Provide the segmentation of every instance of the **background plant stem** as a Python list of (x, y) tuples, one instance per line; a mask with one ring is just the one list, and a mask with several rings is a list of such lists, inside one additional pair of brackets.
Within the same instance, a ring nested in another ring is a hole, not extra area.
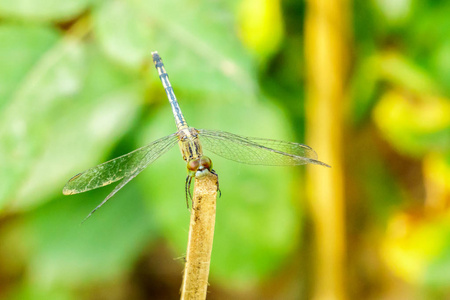
[(320, 159), (331, 165), (331, 169), (308, 166), (308, 194), (315, 232), (315, 281), (312, 299), (345, 299), (344, 281), (345, 275), (345, 253), (346, 249), (345, 230), (343, 176), (341, 153), (342, 145), (342, 113), (345, 100), (345, 88), (347, 69), (348, 36), (347, 32), (348, 12), (348, 4), (346, 0), (310, 0), (308, 4), (305, 37), (305, 47), (308, 83), (307, 88), (307, 144), (313, 147), (320, 155)]

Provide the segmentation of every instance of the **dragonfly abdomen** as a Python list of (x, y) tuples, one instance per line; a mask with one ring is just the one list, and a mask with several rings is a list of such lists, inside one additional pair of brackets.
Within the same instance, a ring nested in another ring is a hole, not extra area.
[(178, 130), (180, 130), (188, 127), (187, 123), (185, 120), (178, 103), (172, 87), (167, 73), (161, 58), (156, 51), (152, 53), (152, 58), (159, 75), (159, 77), (162, 83), (168, 98), (171, 105), (176, 124)]

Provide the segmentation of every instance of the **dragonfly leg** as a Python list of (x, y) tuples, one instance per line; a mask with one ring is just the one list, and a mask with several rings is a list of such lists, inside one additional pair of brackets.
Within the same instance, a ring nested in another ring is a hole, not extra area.
[(193, 177), (188, 175), (186, 178), (185, 187), (185, 194), (187, 207), (189, 210), (189, 200), (190, 198), (192, 202), (191, 186), (192, 180)]
[[(192, 179), (195, 177), (193, 176), (188, 175), (186, 178), (185, 185), (185, 194), (187, 207), (189, 210), (189, 198), (191, 201), (193, 206), (193, 199), (191, 191), (191, 187)], [(221, 191), (219, 188), (219, 183), (217, 180), (217, 190), (219, 193), (219, 197), (221, 197)], [(218, 174), (213, 170), (209, 171), (219, 179), (218, 178)]]
[(215, 175), (217, 178), (217, 190), (219, 193), (219, 198), (220, 198), (222, 193), (221, 192), (220, 188), (219, 187), (219, 183), (218, 174), (212, 169), (210, 170), (211, 174)]

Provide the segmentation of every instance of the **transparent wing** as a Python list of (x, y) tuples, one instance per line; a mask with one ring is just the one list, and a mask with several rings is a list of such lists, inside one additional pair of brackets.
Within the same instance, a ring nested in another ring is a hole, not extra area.
[(142, 168), (138, 168), (134, 173), (129, 176), (125, 177), (114, 189), (102, 202), (87, 215), (83, 221), (84, 222), (85, 221), (102, 206), (116, 193), (124, 186), (130, 181), (138, 175), (145, 167), (140, 167)]
[[(80, 193), (108, 185), (121, 179), (131, 177), (129, 180), (123, 180), (127, 182), (136, 176), (151, 163), (161, 156), (176, 144), (178, 140), (176, 134), (173, 134), (157, 140), (148, 145), (135, 150), (129, 153), (101, 164), (76, 175), (68, 181), (63, 190), (63, 194), (68, 195)], [(115, 188), (114, 193), (119, 189)]]
[(204, 149), (206, 149), (222, 157), (242, 163), (260, 165), (280, 166), (293, 165), (314, 164), (331, 167), (317, 159), (317, 155), (313, 149), (308, 146), (302, 144), (261, 138), (245, 137), (230, 133), (221, 131), (199, 129), (200, 141)]

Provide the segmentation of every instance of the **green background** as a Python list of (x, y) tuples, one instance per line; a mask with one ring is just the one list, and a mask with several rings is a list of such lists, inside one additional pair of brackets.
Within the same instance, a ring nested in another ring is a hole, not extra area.
[[(89, 220), (80, 225), (85, 216), (112, 190), (112, 186), (74, 196), (61, 196), (65, 182), (79, 172), (175, 132), (173, 118), (157, 73), (149, 63), (150, 51), (159, 51), (189, 125), (199, 128), (223, 130), (242, 135), (305, 142), (305, 84), (304, 27), (306, 3), (301, 1), (151, 1), (88, 0), (66, 1), (38, 0), (0, 0), (0, 297), (7, 299), (168, 299), (178, 298), (189, 219), (184, 200), (185, 165), (177, 149), (172, 149), (119, 192)], [(348, 279), (349, 298), (398, 296), (437, 299), (450, 296), (450, 105), (450, 9), (449, 1), (356, 1), (351, 6), (351, 73), (348, 79), (349, 100), (345, 105), (345, 140), (344, 151), (347, 211)], [(311, 249), (311, 223), (304, 199), (305, 181), (302, 167), (265, 167), (239, 164), (208, 153), (219, 175), (222, 196), (217, 203), (217, 219), (211, 267), (209, 296), (213, 299), (307, 299), (312, 286)], [(442, 204), (429, 215), (423, 211), (430, 200)]]

